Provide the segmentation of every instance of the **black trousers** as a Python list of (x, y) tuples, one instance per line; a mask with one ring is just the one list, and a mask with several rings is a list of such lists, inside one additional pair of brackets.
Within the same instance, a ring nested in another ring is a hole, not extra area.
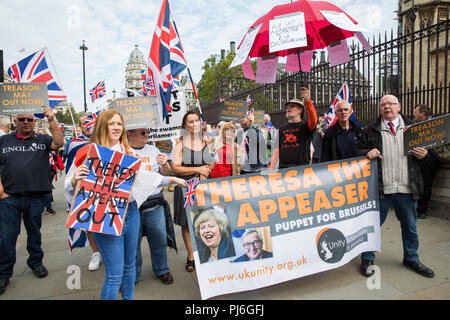
[(426, 167), (422, 169), (421, 173), (423, 178), (424, 185), (424, 189), (419, 200), (418, 199), (417, 212), (420, 213), (426, 213), (429, 201), (430, 201), (432, 192), (432, 186), (433, 180), (441, 164), (439, 160), (435, 157), (433, 153), (429, 151), (429, 159)]

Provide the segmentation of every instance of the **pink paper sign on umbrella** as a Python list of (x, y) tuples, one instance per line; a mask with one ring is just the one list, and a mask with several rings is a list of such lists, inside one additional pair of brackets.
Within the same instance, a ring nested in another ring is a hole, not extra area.
[(331, 67), (351, 61), (346, 40), (341, 40), (341, 41), (330, 44), (327, 48), (330, 64)]
[(241, 65), (242, 67), (243, 73), (245, 78), (253, 80), (257, 79), (256, 78), (253, 71), (249, 58), (247, 56), (247, 58), (243, 64)]
[(285, 67), (285, 71), (288, 72), (296, 72), (300, 71), (299, 61), (300, 57), (299, 58), (299, 53), (295, 53), (287, 56), (287, 59)]
[(313, 51), (311, 50), (307, 51), (304, 51), (300, 53), (300, 57), (301, 69), (303, 72), (310, 72), (311, 68), (312, 59)]
[(372, 47), (366, 39), (361, 32), (355, 32), (355, 35), (364, 48), (369, 54), (372, 49)]
[(258, 58), (257, 64), (256, 79), (257, 84), (258, 83), (275, 83), (276, 79), (277, 70), (278, 62), (278, 57), (276, 56), (266, 56), (268, 57)]

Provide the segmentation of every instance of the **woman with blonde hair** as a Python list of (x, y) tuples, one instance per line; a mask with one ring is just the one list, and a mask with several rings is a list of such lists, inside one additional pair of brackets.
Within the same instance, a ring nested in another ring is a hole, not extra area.
[(213, 149), (216, 157), (214, 168), (210, 175), (211, 178), (216, 178), (239, 175), (241, 168), (241, 150), (236, 141), (236, 127), (234, 123), (230, 122), (225, 122), (220, 128), (220, 134), (214, 142)]
[[(121, 236), (117, 236), (99, 233), (93, 233), (95, 241), (101, 253), (104, 263), (106, 272), (105, 279), (101, 294), (101, 300), (116, 300), (120, 287), (122, 299), (127, 300), (133, 299), (136, 273), (135, 270), (135, 262), (140, 222), (140, 214), (137, 202), (133, 194), (137, 194), (139, 188), (143, 188), (137, 185), (137, 176), (130, 197), (129, 202)], [(92, 133), (90, 142), (106, 147), (110, 149), (134, 156), (128, 143), (123, 116), (116, 110), (107, 110), (100, 113), (98, 116)], [(89, 144), (79, 150), (76, 155), (73, 164), (67, 175), (65, 183), (65, 191), (73, 195), (76, 187), (79, 181), (84, 179), (89, 175), (89, 170), (86, 165), (82, 164), (87, 155), (89, 148)], [(172, 177), (161, 178), (159, 185), (167, 185), (171, 182), (178, 184), (184, 184), (184, 180)], [(150, 194), (156, 186), (155, 183), (150, 190), (145, 191)]]

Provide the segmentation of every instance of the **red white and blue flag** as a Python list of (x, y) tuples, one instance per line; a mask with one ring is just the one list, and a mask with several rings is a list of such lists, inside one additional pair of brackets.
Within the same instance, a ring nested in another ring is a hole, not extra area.
[[(70, 213), (66, 223), (66, 227), (119, 236), (121, 235), (131, 189), (137, 173), (141, 164), (141, 160), (137, 157), (131, 156), (124, 153), (106, 148), (96, 144), (92, 144), (88, 152), (86, 166), (91, 169), (86, 179), (82, 180), (77, 189), (78, 190), (72, 204)], [(106, 165), (110, 168), (110, 174), (104, 174)]]
[(147, 76), (145, 74), (145, 70), (142, 70), (141, 73), (144, 72), (143, 77), (143, 85), (140, 94), (143, 96), (152, 95), (156, 95), (155, 89), (154, 86), (153, 79), (151, 75)]
[(193, 178), (189, 180), (185, 182), (185, 183), (187, 187), (187, 191), (184, 195), (184, 208), (193, 206), (195, 203), (195, 192), (197, 187), (199, 183), (199, 178)]
[(106, 95), (105, 80), (103, 80), (94, 86), (94, 88), (89, 91), (90, 96), (92, 101), (92, 103), (97, 99), (101, 98)]
[(85, 124), (89, 131), (91, 134), (94, 127), (96, 119), (99, 114), (102, 110), (101, 110), (88, 116), (84, 119)]
[(69, 247), (70, 253), (72, 254), (73, 247), (74, 248), (89, 247), (90, 245), (89, 238), (88, 240), (87, 235), (84, 231), (77, 229), (69, 229), (69, 239), (68, 237)]
[(168, 0), (163, 0), (161, 9), (153, 37), (146, 70), (146, 77), (151, 76), (155, 87), (157, 102), (160, 109), (160, 122), (168, 115), (168, 110), (170, 106), (171, 94), (173, 87), (172, 79), (179, 75), (187, 67), (184, 52), (176, 26), (170, 11)]
[(353, 113), (352, 100), (352, 99), (349, 88), (346, 82), (344, 82), (337, 95), (336, 96), (327, 112), (325, 114), (325, 118), (326, 128), (327, 128), (335, 124), (338, 119), (337, 118), (335, 114), (335, 107), (338, 102), (342, 101), (346, 101), (349, 103), (351, 111), (350, 120), (362, 126), (362, 125), (356, 117), (357, 116)]
[[(62, 101), (67, 98), (55, 76), (56, 72), (50, 66), (47, 62), (47, 53), (45, 48), (40, 50), (21, 60), (8, 68), (7, 72), (11, 78), (12, 82), (17, 83), (47, 83), (48, 93), (49, 107), (53, 108)], [(36, 114), (36, 116), (43, 119), (44, 114)]]

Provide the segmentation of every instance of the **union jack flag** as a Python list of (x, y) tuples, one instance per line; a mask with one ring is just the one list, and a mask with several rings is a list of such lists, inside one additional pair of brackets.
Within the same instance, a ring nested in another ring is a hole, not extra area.
[(85, 118), (84, 121), (89, 131), (90, 132), (92, 133), (93, 128), (95, 124), (96, 119), (99, 114), (102, 110), (98, 111), (97, 112), (90, 115)]
[(349, 102), (351, 115), (350, 116), (350, 120), (362, 126), (362, 125), (359, 121), (356, 116), (353, 112), (352, 101), (352, 99), (349, 88), (346, 82), (344, 82), (337, 95), (336, 96), (327, 112), (325, 114), (325, 118), (326, 128), (327, 128), (335, 124), (338, 119), (335, 115), (335, 108), (336, 104), (340, 101), (345, 101)]
[(246, 99), (246, 100), (248, 107), (250, 107), (253, 101), (251, 98), (250, 94), (249, 94)]
[(161, 9), (153, 37), (146, 70), (146, 76), (152, 76), (156, 92), (157, 103), (161, 111), (160, 116), (161, 123), (168, 114), (168, 107), (170, 107), (171, 93), (173, 86), (172, 79), (177, 76), (187, 67), (184, 52), (176, 26), (170, 11), (168, 0), (163, 0)]
[(154, 87), (153, 80), (152, 76), (148, 76), (143, 82), (143, 86), (140, 93), (143, 96), (152, 95), (156, 95)]
[[(86, 165), (91, 168), (88, 177), (80, 182), (77, 192), (71, 207), (71, 212), (66, 223), (66, 227), (120, 236), (122, 231), (126, 210), (128, 206), (128, 201), (133, 183), (142, 161), (137, 157), (127, 155), (121, 152), (109, 149), (96, 144), (92, 144), (88, 152)], [(106, 167), (110, 168), (106, 176), (104, 173)]]
[(184, 208), (193, 206), (195, 203), (195, 192), (197, 187), (199, 183), (199, 178), (193, 178), (189, 180), (185, 182), (185, 183), (187, 187), (187, 191), (184, 195)]
[(179, 75), (175, 77), (173, 77), (172, 82), (173, 89), (179, 89), (180, 85), (180, 75)]
[(87, 237), (86, 232), (76, 229), (69, 229), (69, 239), (68, 237), (69, 247), (70, 252), (72, 255), (72, 252), (73, 248), (89, 247), (90, 245), (89, 239)]
[[(53, 108), (62, 101), (67, 98), (62, 89), (61, 86), (53, 75), (55, 72), (49, 66), (47, 62), (47, 55), (46, 48), (44, 48), (19, 61), (15, 64), (9, 67), (7, 71), (11, 78), (12, 82), (17, 83), (34, 83), (38, 82), (47, 84), (48, 92), (49, 107)], [(39, 118), (43, 118), (44, 114), (35, 114)]]
[(97, 99), (101, 98), (106, 95), (105, 80), (103, 80), (94, 86), (94, 88), (89, 91), (90, 96), (93, 103), (96, 99)]

